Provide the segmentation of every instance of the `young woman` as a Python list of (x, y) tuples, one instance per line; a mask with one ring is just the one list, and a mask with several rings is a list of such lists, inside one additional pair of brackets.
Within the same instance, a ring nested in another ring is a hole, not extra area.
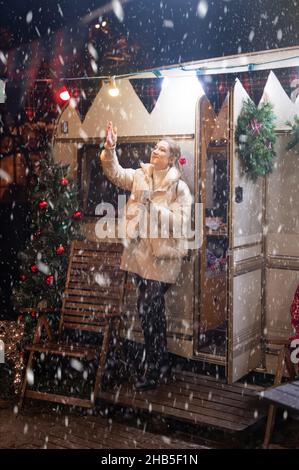
[[(190, 219), (192, 198), (188, 185), (181, 179), (179, 160), (181, 156), (180, 148), (175, 141), (167, 137), (159, 141), (152, 150), (149, 164), (141, 164), (141, 169), (125, 169), (120, 166), (116, 154), (117, 131), (109, 121), (106, 133), (106, 141), (100, 157), (104, 172), (109, 180), (118, 186), (131, 192), (126, 209), (126, 222), (127, 226), (125, 246), (122, 258), (121, 268), (134, 274), (138, 288), (138, 296), (137, 305), (145, 342), (145, 368), (143, 376), (137, 380), (134, 387), (138, 390), (144, 390), (156, 387), (160, 380), (165, 377), (169, 370), (167, 351), (165, 305), (164, 296), (170, 285), (175, 283), (180, 272), (183, 257), (186, 253), (186, 235)], [(140, 216), (136, 227), (136, 213), (143, 216), (146, 229), (141, 231)]]

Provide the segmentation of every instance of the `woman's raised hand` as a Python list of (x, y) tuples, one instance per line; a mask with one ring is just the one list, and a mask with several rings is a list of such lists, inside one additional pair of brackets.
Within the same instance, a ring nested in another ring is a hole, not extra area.
[(117, 140), (117, 129), (115, 126), (114, 129), (111, 121), (109, 121), (106, 130), (106, 140), (104, 146), (106, 149), (113, 148), (115, 147)]

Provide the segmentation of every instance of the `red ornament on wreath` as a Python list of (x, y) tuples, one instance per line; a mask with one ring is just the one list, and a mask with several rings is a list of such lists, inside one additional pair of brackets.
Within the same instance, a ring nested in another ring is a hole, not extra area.
[(44, 281), (46, 285), (47, 284), (49, 286), (53, 285), (54, 283), (54, 276), (52, 275), (48, 275), (45, 279)]
[(60, 185), (66, 187), (64, 186), (68, 186), (69, 182), (70, 181), (66, 178), (62, 178), (60, 181)]
[(32, 273), (36, 273), (38, 270), (38, 268), (36, 264), (32, 264), (34, 265), (31, 265), (31, 271)]
[(40, 209), (44, 209), (47, 208), (48, 204), (48, 202), (44, 200), (43, 201), (39, 201), (38, 205)]
[(55, 251), (57, 255), (60, 255), (64, 253), (65, 251), (65, 249), (63, 245), (60, 245), (56, 247)]
[(21, 282), (26, 282), (28, 278), (25, 274), (21, 274), (20, 277)]
[(73, 218), (76, 220), (78, 220), (82, 218), (82, 212), (80, 211), (75, 211), (73, 215)]
[(258, 121), (256, 118), (253, 118), (250, 123), (252, 134), (252, 135), (256, 135), (260, 134), (261, 129), (263, 128), (263, 124), (259, 122)]

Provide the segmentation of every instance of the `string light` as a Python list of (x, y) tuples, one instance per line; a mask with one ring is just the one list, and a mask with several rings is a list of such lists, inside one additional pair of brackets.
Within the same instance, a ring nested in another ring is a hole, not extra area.
[[(288, 67), (295, 67), (299, 65), (298, 45), (274, 50), (264, 51), (260, 51), (254, 55), (259, 57), (262, 55), (269, 57), (273, 54), (295, 51), (293, 55), (276, 59), (270, 59), (266, 61), (246, 64), (242, 63), (242, 58), (252, 58), (254, 54), (240, 54), (227, 57), (209, 59), (205, 61), (200, 61), (192, 63), (176, 64), (158, 69), (146, 69), (139, 72), (134, 72), (118, 75), (113, 78), (116, 79), (139, 77), (150, 78), (153, 76), (159, 78), (168, 76), (162, 73), (178, 70), (178, 73), (171, 74), (168, 78), (176, 78), (182, 77), (182, 71), (185, 77), (194, 76), (194, 71), (198, 75), (210, 75), (222, 73), (231, 73), (270, 69), (277, 68), (281, 68), (283, 62), (288, 61), (294, 61), (295, 63), (291, 65), (285, 65)], [(59, 81), (98, 80), (110, 81), (112, 77), (105, 75), (90, 77), (61, 77)], [(213, 63), (222, 61), (226, 59), (225, 64), (218, 67), (214, 66), (209, 67), (207, 64), (211, 62)], [(34, 81), (39, 82), (52, 82), (52, 79), (45, 79), (41, 78)], [(229, 65), (231, 60), (240, 60), (236, 65)], [(99, 23), (103, 28), (104, 19), (101, 23), (99, 18)], [(190, 76), (187, 72), (191, 72)], [(144, 77), (147, 74), (151, 75)]]
[(69, 92), (65, 86), (64, 86), (58, 90), (58, 97), (59, 97), (61, 101), (65, 102), (69, 101), (71, 97)]
[(113, 97), (117, 97), (119, 94), (119, 88), (116, 86), (115, 77), (112, 77), (109, 82), (109, 87), (108, 91), (109, 95)]

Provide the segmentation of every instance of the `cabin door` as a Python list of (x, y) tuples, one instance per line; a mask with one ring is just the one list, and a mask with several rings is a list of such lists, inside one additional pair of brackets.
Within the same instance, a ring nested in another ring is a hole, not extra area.
[(240, 115), (243, 103), (248, 97), (240, 82), (237, 80), (230, 97), (229, 107), (230, 125), (229, 168), (230, 185), (228, 226), (229, 234), (228, 280), (228, 347), (227, 351), (228, 375), (229, 384), (236, 381), (258, 366), (261, 361), (262, 311), (263, 254), (263, 205), (264, 183), (261, 178), (255, 183), (242, 174), (239, 158), (237, 152), (238, 144), (234, 139), (238, 116)]
[(203, 242), (200, 250), (199, 269), (199, 292), (197, 344), (196, 356), (201, 359), (211, 363), (226, 364), (227, 346), (227, 282), (228, 224), (228, 197), (229, 193), (228, 168), (228, 109), (226, 99), (218, 115), (216, 115), (211, 104), (205, 95), (200, 100), (198, 109), (199, 139), (199, 178), (198, 182), (199, 194), (199, 199), (203, 207)]

